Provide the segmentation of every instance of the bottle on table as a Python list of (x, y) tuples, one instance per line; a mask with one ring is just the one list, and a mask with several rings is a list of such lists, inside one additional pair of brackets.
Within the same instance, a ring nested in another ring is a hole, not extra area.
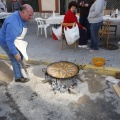
[(112, 11), (110, 11), (110, 16), (112, 16)]

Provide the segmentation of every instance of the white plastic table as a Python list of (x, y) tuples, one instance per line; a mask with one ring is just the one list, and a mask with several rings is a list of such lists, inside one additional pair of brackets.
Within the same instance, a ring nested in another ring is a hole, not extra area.
[(53, 16), (48, 18), (47, 20), (46, 18), (46, 23), (51, 24), (61, 24), (63, 22), (64, 16), (65, 15), (59, 15), (61, 16), (57, 16), (53, 17)]
[[(61, 15), (57, 16), (52, 17), (54, 16), (52, 16), (47, 19), (46, 18), (46, 23), (51, 24), (61, 24), (63, 22), (64, 18), (65, 15)], [(79, 18), (76, 14), (76, 16), (79, 22)]]
[(104, 22), (105, 21), (109, 19), (111, 22), (111, 24), (117, 25), (120, 24), (120, 14), (117, 18), (113, 18), (109, 16), (111, 15), (107, 15), (103, 16), (103, 18)]

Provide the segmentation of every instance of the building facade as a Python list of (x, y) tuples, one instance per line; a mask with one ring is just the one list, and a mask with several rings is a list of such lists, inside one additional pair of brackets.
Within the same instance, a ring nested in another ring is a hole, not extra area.
[[(39, 12), (46, 13), (44, 12), (49, 13), (53, 11), (53, 10), (58, 13), (64, 14), (67, 10), (68, 6), (67, 8), (69, 2), (73, 0), (50, 0), (50, 3), (49, 0), (17, 0), (22, 4), (30, 4), (33, 8), (35, 12)], [(6, 0), (6, 1), (8, 12), (11, 12), (12, 10), (11, 5), (12, 7), (12, 0)], [(78, 0), (74, 0), (76, 1)]]
[[(61, 14), (65, 14), (65, 13), (68, 9), (68, 5), (70, 1), (74, 1), (72, 0), (17, 0), (22, 4), (30, 4), (33, 8), (35, 12), (46, 13), (50, 13), (54, 10), (56, 12)], [(115, 8), (113, 9), (119, 9), (120, 11), (120, 0), (113, 0), (115, 1), (111, 0), (105, 0), (107, 1), (107, 5), (106, 7), (107, 9), (111, 9)], [(6, 0), (7, 8), (8, 12), (11, 12), (12, 10), (11, 6), (12, 4), (12, 0)], [(73, 0), (77, 2), (79, 0)]]

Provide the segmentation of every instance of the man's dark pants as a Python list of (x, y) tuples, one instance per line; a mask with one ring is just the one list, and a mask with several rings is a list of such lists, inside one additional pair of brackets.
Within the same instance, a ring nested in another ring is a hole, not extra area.
[(80, 16), (79, 23), (87, 29), (87, 40), (91, 39), (90, 24), (88, 21), (87, 16)]

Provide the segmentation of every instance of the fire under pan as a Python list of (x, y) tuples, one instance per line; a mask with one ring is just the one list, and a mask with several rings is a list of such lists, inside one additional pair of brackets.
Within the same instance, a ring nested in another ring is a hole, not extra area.
[(77, 76), (79, 72), (79, 67), (75, 64), (71, 62), (65, 61), (58, 61), (60, 62), (55, 62), (51, 64), (48, 65), (47, 68), (43, 68), (43, 72), (45, 73), (45, 79), (51, 82), (51, 85), (54, 92), (56, 93), (56, 91), (65, 92), (67, 90), (69, 92), (70, 92), (70, 88), (76, 85), (77, 85)]

